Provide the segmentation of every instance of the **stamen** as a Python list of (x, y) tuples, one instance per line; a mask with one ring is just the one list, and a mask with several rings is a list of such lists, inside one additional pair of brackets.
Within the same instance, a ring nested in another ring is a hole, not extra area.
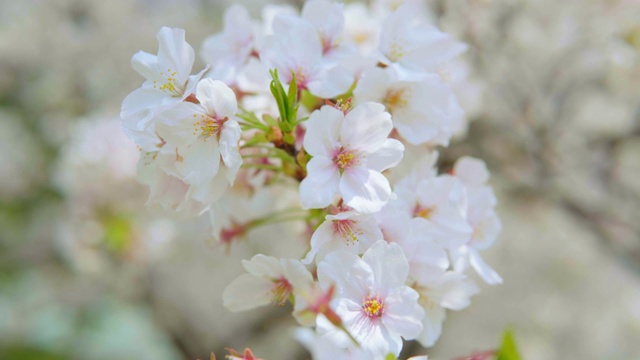
[(384, 303), (377, 294), (374, 296), (370, 296), (366, 298), (363, 302), (362, 308), (368, 317), (380, 317), (383, 315), (384, 307)]
[(346, 219), (347, 220), (334, 220), (333, 222), (334, 228), (334, 232), (340, 235), (345, 241), (347, 245), (351, 245), (355, 244), (358, 240), (358, 236), (364, 235), (363, 234), (362, 230), (354, 227), (354, 221)]
[(435, 210), (435, 206), (427, 207), (423, 207), (420, 205), (416, 205), (415, 209), (414, 210), (414, 217), (421, 217), (425, 219), (429, 219), (432, 217), (433, 213)]
[(274, 287), (272, 291), (273, 297), (273, 304), (275, 305), (284, 306), (290, 295), (293, 289), (291, 284), (283, 277), (282, 277), (274, 281)]
[(334, 156), (333, 160), (340, 170), (343, 170), (353, 165), (357, 162), (357, 159), (354, 152), (343, 148), (340, 148), (339, 152)]
[(407, 99), (411, 93), (406, 89), (392, 89), (387, 92), (382, 102), (391, 110), (405, 107), (409, 104)]

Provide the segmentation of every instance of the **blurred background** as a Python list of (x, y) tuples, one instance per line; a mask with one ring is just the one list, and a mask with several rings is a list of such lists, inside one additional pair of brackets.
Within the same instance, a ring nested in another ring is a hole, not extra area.
[[(240, 260), (262, 249), (290, 248), (291, 243), (251, 238), (235, 246), (227, 256), (223, 248), (212, 246), (204, 224), (145, 207), (146, 189), (134, 180), (138, 150), (121, 132), (118, 116), (121, 100), (144, 80), (129, 67), (130, 56), (140, 49), (156, 54), (156, 32), (164, 25), (186, 28), (188, 41), (198, 52), (203, 38), (221, 29), (222, 12), (232, 1), (198, 0), (23, 0), (0, 2), (0, 359), (206, 359), (212, 350), (221, 355), (223, 347), (252, 348), (257, 355), (272, 360), (305, 358), (306, 352), (287, 335), (294, 322), (285, 309), (271, 308), (233, 315), (222, 307), (221, 290), (241, 272)], [(449, 359), (497, 346), (504, 326), (512, 327), (524, 359), (640, 359), (640, 49), (640, 0), (436, 0), (428, 2), (439, 26), (471, 45), (464, 57), (472, 85), (463, 100), (471, 121), (466, 134), (440, 153), (445, 167), (463, 154), (482, 158), (489, 164), (505, 231), (485, 258), (505, 279), (503, 286), (485, 286), (468, 309), (449, 314), (441, 341), (426, 352), (433, 359)], [(241, 1), (258, 17), (263, 1)]]

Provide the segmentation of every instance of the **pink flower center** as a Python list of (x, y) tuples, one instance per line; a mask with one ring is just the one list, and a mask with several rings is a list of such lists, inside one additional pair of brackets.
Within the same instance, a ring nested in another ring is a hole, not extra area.
[(341, 171), (352, 166), (357, 163), (357, 158), (355, 152), (341, 147), (333, 158), (333, 161), (336, 165)]
[(364, 299), (363, 303), (362, 308), (365, 314), (369, 317), (380, 317), (383, 315), (384, 307), (384, 303), (377, 294), (376, 296), (370, 296)]
[(228, 120), (227, 116), (221, 119), (210, 116), (203, 114), (194, 114), (193, 117), (196, 118), (200, 117), (200, 120), (195, 122), (194, 127), (194, 135), (198, 135), (198, 137), (204, 141), (214, 136), (218, 139), (224, 123)]
[(345, 241), (349, 245), (351, 245), (358, 241), (358, 236), (360, 236), (364, 233), (359, 229), (354, 226), (355, 222), (351, 220), (346, 219), (344, 220), (333, 220), (334, 232), (335, 234), (339, 234)]
[(413, 212), (414, 217), (421, 217), (425, 219), (429, 219), (432, 217), (433, 213), (435, 210), (435, 206), (428, 207), (424, 207), (418, 204), (414, 209), (414, 214)]
[(273, 300), (274, 305), (284, 306), (290, 295), (293, 289), (292, 285), (288, 281), (285, 277), (281, 277), (274, 281), (274, 286), (272, 290)]
[(405, 89), (391, 89), (393, 90), (388, 90), (383, 101), (383, 102), (390, 110), (403, 108), (408, 105), (408, 100), (409, 92)]

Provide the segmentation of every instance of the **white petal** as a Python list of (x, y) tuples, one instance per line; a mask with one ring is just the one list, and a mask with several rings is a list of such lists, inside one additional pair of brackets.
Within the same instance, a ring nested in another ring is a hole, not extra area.
[(448, 271), (437, 283), (432, 286), (432, 291), (436, 293), (432, 298), (445, 308), (453, 310), (461, 310), (469, 306), (471, 301), (470, 297), (478, 293), (479, 289), (475, 283), (465, 275), (451, 271)]
[(268, 305), (272, 301), (271, 297), (272, 283), (262, 278), (247, 274), (242, 274), (226, 287), (223, 293), (223, 304), (228, 309), (235, 312), (249, 310), (261, 306)]
[(235, 93), (224, 83), (218, 80), (207, 78), (199, 82), (196, 89), (196, 97), (205, 108), (207, 108), (209, 114), (219, 119), (234, 116), (237, 112), (238, 108)]
[(356, 167), (347, 169), (340, 180), (339, 185), (340, 192), (346, 204), (352, 208), (362, 213), (373, 213), (378, 211), (389, 201), (391, 193), (389, 182), (383, 175), (378, 172), (362, 168)]
[(399, 164), (403, 157), (404, 150), (404, 146), (400, 141), (393, 139), (387, 139), (380, 148), (366, 157), (367, 168), (380, 172), (393, 167)]
[(424, 310), (418, 304), (419, 293), (407, 286), (404, 286), (399, 289), (385, 298), (384, 304), (385, 308), (382, 318), (383, 323), (391, 333), (400, 335), (406, 339), (411, 340), (417, 338), (423, 329), (422, 320), (424, 316)]
[(282, 266), (280, 262), (277, 258), (272, 257), (261, 254), (257, 254), (249, 260), (243, 260), (242, 264), (246, 271), (250, 274), (272, 280), (277, 279), (283, 274), (283, 270)]
[(313, 285), (313, 277), (306, 267), (298, 260), (288, 259), (282, 259), (281, 263), (283, 267), (283, 274), (286, 280), (291, 284), (295, 292), (307, 290)]
[(144, 130), (156, 113), (158, 109), (163, 103), (164, 99), (166, 96), (163, 92), (147, 87), (142, 87), (135, 90), (126, 97), (123, 101), (120, 116), (125, 122), (125, 126), (131, 129), (139, 131)]
[(347, 148), (360, 151), (367, 154), (372, 153), (384, 145), (387, 138), (393, 127), (389, 113), (384, 111), (384, 106), (380, 104), (371, 102), (367, 102), (356, 106), (347, 114), (345, 119), (342, 124), (340, 134), (342, 143)]
[(191, 72), (195, 57), (193, 48), (185, 41), (185, 30), (176, 28), (162, 27), (157, 36), (159, 44), (158, 57), (158, 65), (161, 72), (167, 71), (176, 72), (177, 79), (182, 83), (186, 82)]
[(372, 268), (375, 279), (375, 286), (374, 290), (381, 296), (387, 296), (386, 292), (391, 291), (396, 288), (404, 286), (406, 280), (409, 273), (409, 264), (400, 246), (394, 243), (387, 243), (382, 239), (371, 246), (363, 255), (362, 260)]
[(333, 236), (334, 232), (333, 227), (333, 222), (330, 220), (325, 220), (314, 232), (311, 238), (310, 243), (311, 248), (304, 259), (303, 258), (302, 263), (306, 264), (310, 264), (320, 249), (325, 245), (333, 240)]
[(228, 170), (227, 175), (227, 179), (232, 186), (233, 184), (237, 173), (242, 163), (242, 158), (239, 152), (238, 145), (241, 134), (241, 129), (237, 121), (230, 119), (224, 123), (220, 136), (219, 144), (220, 148), (220, 154), (222, 157), (224, 163)]
[(355, 80), (353, 76), (347, 69), (336, 65), (314, 81), (310, 81), (307, 86), (311, 93), (316, 96), (327, 99), (336, 97), (347, 92)]
[(317, 208), (324, 208), (332, 203), (336, 194), (338, 193), (340, 181), (340, 173), (333, 161), (324, 157), (318, 156), (311, 159), (307, 165), (307, 177), (301, 182), (299, 192), (301, 204), (304, 209)]
[(339, 147), (338, 139), (341, 124), (344, 119), (344, 114), (340, 111), (333, 107), (325, 105), (320, 109), (313, 112), (310, 116), (307, 122), (307, 130), (304, 139), (304, 147), (306, 152), (313, 156), (317, 156), (321, 155), (329, 158), (333, 158), (333, 151)]
[(350, 299), (357, 302), (361, 302), (370, 292), (374, 284), (374, 276), (371, 268), (355, 254), (342, 251), (338, 251), (330, 254), (321, 262), (318, 265), (318, 280), (323, 287), (327, 288), (332, 284), (336, 284), (336, 296)]
[(466, 184), (474, 186), (479, 186), (485, 184), (488, 180), (490, 175), (485, 162), (480, 159), (465, 156), (457, 160), (454, 166), (454, 174), (462, 180)]
[(427, 306), (425, 309), (425, 316), (423, 319), (423, 330), (417, 339), (419, 343), (425, 347), (432, 347), (439, 338), (442, 332), (442, 325), (445, 319), (446, 313), (445, 309), (440, 306), (434, 304), (433, 306)]
[(132, 68), (143, 76), (148, 80), (155, 80), (159, 77), (158, 68), (158, 61), (157, 56), (147, 53), (143, 51), (139, 51), (131, 57), (131, 64)]
[(220, 161), (220, 156), (218, 144), (213, 140), (207, 141), (198, 141), (190, 145), (178, 150), (181, 161), (176, 163), (176, 167), (182, 175), (185, 181), (190, 184), (201, 185), (211, 180), (218, 172)]
[(469, 254), (470, 258), (470, 263), (471, 265), (486, 283), (491, 285), (502, 284), (503, 280), (498, 273), (494, 270), (486, 263), (475, 249), (472, 249)]

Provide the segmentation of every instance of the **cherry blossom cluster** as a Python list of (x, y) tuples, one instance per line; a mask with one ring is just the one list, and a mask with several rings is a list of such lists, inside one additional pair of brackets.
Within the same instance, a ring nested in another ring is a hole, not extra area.
[(195, 52), (185, 39), (185, 30), (165, 27), (158, 32), (158, 54), (139, 52), (132, 57), (132, 67), (147, 80), (123, 101), (121, 115), (125, 132), (140, 147), (139, 178), (150, 190), (149, 202), (188, 215), (209, 218), (212, 237), (227, 248), (262, 227), (285, 222), (289, 232), (308, 242), (308, 251), (296, 258), (281, 258), (259, 253), (242, 263), (246, 271), (224, 289), (223, 300), (229, 311), (243, 311), (270, 304), (292, 304), (292, 314), (301, 326), (293, 335), (310, 350), (314, 359), (383, 359), (399, 357), (404, 340), (416, 340), (425, 347), (433, 346), (441, 334), (446, 311), (466, 308), (479, 288), (470, 277), (471, 269), (490, 285), (503, 281), (479, 254), (494, 243), (501, 227), (487, 169), (481, 160), (463, 156), (447, 173), (439, 173), (437, 146), (447, 146), (453, 136), (463, 130), (466, 118), (455, 93), (464, 81), (454, 65), (467, 47), (433, 25), (418, 2), (376, 1), (370, 9), (360, 4), (345, 5), (325, 0), (309, 0), (300, 11), (284, 6), (265, 6), (261, 21), (255, 20), (243, 6), (233, 4), (224, 15), (224, 30), (204, 40), (200, 54), (207, 66), (194, 72)]

